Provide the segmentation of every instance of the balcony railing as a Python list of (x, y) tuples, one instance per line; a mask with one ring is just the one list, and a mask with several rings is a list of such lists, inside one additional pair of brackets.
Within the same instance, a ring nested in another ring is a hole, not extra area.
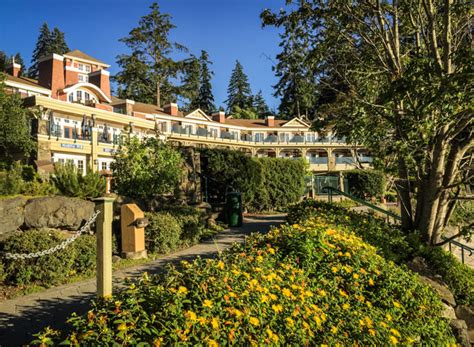
[(355, 162), (354, 158), (352, 157), (343, 156), (341, 157), (336, 157), (336, 164), (354, 164)]
[(328, 157), (309, 157), (308, 160), (310, 164), (328, 164)]

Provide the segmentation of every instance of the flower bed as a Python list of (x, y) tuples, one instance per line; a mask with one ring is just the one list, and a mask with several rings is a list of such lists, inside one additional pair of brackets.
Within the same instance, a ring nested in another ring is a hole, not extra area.
[(419, 282), (417, 277), (376, 254), (376, 249), (341, 227), (333, 227), (320, 220), (313, 218), (304, 223), (275, 229), (266, 235), (257, 234), (248, 238), (245, 244), (235, 246), (215, 260), (196, 260), (192, 263), (183, 262), (180, 270), (171, 267), (165, 275), (158, 277), (143, 276), (140, 281), (132, 283), (118, 295), (98, 303), (84, 316), (73, 316), (68, 321), (69, 329), (67, 334), (49, 329), (38, 334), (35, 343), (51, 344), (63, 341), (69, 344), (94, 345), (112, 344), (133, 345), (141, 343), (158, 345), (179, 343), (216, 345), (223, 344), (271, 344), (278, 345), (337, 344), (382, 345), (404, 343), (448, 344), (454, 341), (446, 321), (440, 317), (441, 303), (431, 288)]

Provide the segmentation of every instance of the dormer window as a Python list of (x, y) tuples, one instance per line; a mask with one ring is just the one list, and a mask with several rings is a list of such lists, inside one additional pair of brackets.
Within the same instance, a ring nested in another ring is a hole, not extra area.
[(82, 92), (81, 90), (77, 90), (76, 93), (76, 100), (80, 102), (82, 99)]
[(84, 71), (84, 64), (80, 63), (78, 63), (78, 70), (80, 71)]
[(85, 70), (87, 73), (91, 72), (91, 66), (89, 65), (85, 65)]

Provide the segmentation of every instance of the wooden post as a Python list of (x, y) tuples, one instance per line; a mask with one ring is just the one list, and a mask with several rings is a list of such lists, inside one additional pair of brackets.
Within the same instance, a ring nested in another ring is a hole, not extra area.
[(95, 199), (97, 208), (101, 213), (97, 216), (96, 227), (97, 251), (97, 258), (96, 262), (97, 266), (97, 296), (100, 297), (112, 296), (112, 232), (113, 206), (114, 198), (101, 197), (101, 198)]

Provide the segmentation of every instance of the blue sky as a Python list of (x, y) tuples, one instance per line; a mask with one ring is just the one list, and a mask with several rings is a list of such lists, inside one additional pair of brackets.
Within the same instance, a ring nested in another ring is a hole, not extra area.
[[(213, 80), (213, 90), (217, 105), (222, 105), (226, 98), (227, 84), (236, 59), (241, 62), (248, 76), (254, 93), (261, 89), (270, 107), (275, 109), (280, 102), (272, 96), (273, 86), (277, 81), (272, 70), (272, 60), (279, 51), (278, 42), (278, 31), (273, 28), (262, 29), (259, 14), (263, 8), (277, 9), (284, 5), (284, 0), (161, 0), (158, 2), (162, 11), (171, 15), (177, 28), (171, 33), (171, 39), (187, 46), (192, 54), (199, 55), (201, 49), (207, 50), (213, 63), (212, 68), (215, 73)], [(36, 0), (0, 0), (0, 49), (9, 54), (19, 52), (28, 66), (38, 34), (39, 27), (46, 21), (51, 28), (56, 26), (65, 33), (67, 42), (71, 49), (78, 49), (110, 64), (112, 75), (118, 71), (115, 62), (116, 55), (127, 52), (126, 47), (118, 40), (126, 35), (137, 24), (140, 17), (148, 13), (148, 7), (154, 1), (136, 0), (92, 0), (70, 1)]]

